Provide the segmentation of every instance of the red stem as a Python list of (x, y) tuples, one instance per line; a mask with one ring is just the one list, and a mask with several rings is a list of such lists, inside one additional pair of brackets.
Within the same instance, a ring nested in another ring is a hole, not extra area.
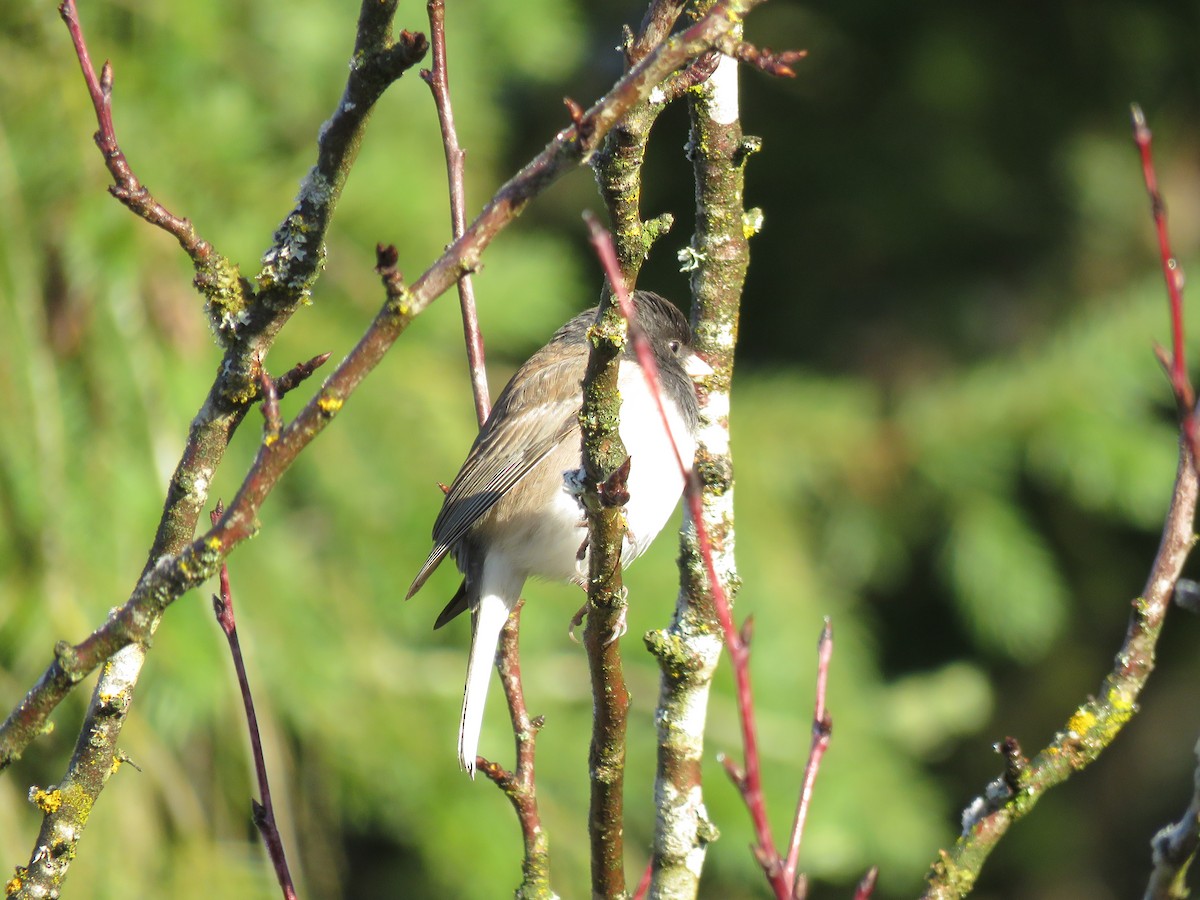
[[(799, 852), (817, 774), (824, 754), (829, 745), (833, 723), (826, 707), (828, 676), (833, 647), (831, 622), (827, 616), (818, 644), (818, 668), (815, 692), (816, 696), (812, 727), (812, 741), (802, 783), (802, 788), (791, 834), (788, 854), (784, 866), (785, 879), (798, 886), (797, 875)], [(796, 896), (801, 896), (797, 889)]]
[(1141, 107), (1137, 103), (1130, 105), (1134, 140), (1140, 155), (1145, 185), (1150, 198), (1160, 254), (1161, 265), (1167, 289), (1171, 315), (1172, 355), (1164, 364), (1178, 403), (1184, 434), (1192, 453), (1194, 463), (1200, 466), (1200, 443), (1195, 412), (1196, 397), (1188, 375), (1185, 358), (1184, 319), (1182, 290), (1184, 281), (1183, 269), (1171, 250), (1165, 203), (1159, 190), (1152, 150), (1152, 135)]

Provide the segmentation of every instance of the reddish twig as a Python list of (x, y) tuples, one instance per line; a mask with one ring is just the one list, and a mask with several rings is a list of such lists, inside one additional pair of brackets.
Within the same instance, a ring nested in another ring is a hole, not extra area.
[(622, 274), (612, 236), (593, 213), (585, 211), (582, 215), (589, 230), (589, 238), (597, 254), (623, 317), (628, 325), (629, 336), (649, 390), (653, 397), (677, 463), (686, 476), (691, 468), (688, 461), (684, 460), (674, 437), (661, 393), (659, 372), (654, 353), (636, 318), (636, 311)]
[(749, 665), (749, 633), (740, 634), (734, 623), (729, 599), (720, 582), (715, 566), (712, 544), (703, 521), (703, 511), (699, 486), (693, 477), (688, 480), (685, 497), (696, 532), (714, 607), (721, 626), (733, 670), (742, 736), (744, 760), (744, 770), (727, 769), (742, 794), (752, 820), (757, 843), (753, 850), (777, 898), (790, 900), (793, 884), (786, 877), (766, 812), (762, 783), (753, 691)]
[(723, 50), (729, 55), (750, 66), (776, 77), (795, 77), (795, 72), (792, 66), (807, 56), (807, 50), (772, 51), (768, 48), (758, 48), (751, 44), (741, 41), (728, 41)]
[(264, 368), (260, 371), (259, 380), (262, 393), (262, 413), (264, 421), (263, 439), (269, 442), (277, 439), (281, 428), (281, 421), (276, 384)]
[(1181, 265), (1171, 250), (1165, 203), (1159, 189), (1151, 146), (1152, 136), (1141, 107), (1136, 103), (1131, 105), (1131, 117), (1134, 141), (1140, 154), (1145, 186), (1151, 202), (1151, 209), (1156, 231), (1162, 269), (1167, 289), (1171, 317), (1172, 351), (1169, 359), (1161, 348), (1157, 348), (1157, 355), (1167, 374), (1176, 398), (1184, 433), (1195, 461), (1200, 465), (1200, 444), (1195, 410), (1196, 396), (1187, 372), (1185, 352), (1183, 298), (1184, 273)]
[(829, 745), (832, 729), (832, 719), (826, 707), (826, 699), (829, 669), (833, 650), (833, 640), (831, 622), (827, 616), (818, 644), (818, 667), (815, 693), (816, 697), (812, 727), (812, 740), (790, 838), (789, 849), (784, 865), (784, 878), (798, 886), (793, 895), (799, 898), (804, 896), (798, 888), (799, 882), (797, 873), (799, 853), (808, 811), (817, 774), (824, 754)]
[[(432, 54), (432, 68), (421, 71), (420, 75), (429, 86), (434, 98), (440, 125), (446, 161), (453, 239), (460, 239), (466, 228), (464, 173), (465, 152), (458, 142), (449, 90), (444, 21), (444, 0), (429, 0), (427, 6)], [(457, 282), (472, 387), (478, 422), (482, 426), (490, 413), (491, 404), (486, 373), (484, 344), (479, 325), (470, 271), (464, 271)]]
[[(252, 694), (237, 632), (228, 567), (222, 562), (219, 575), (220, 593), (212, 597), (214, 612), (228, 642), (244, 706), (257, 779), (262, 802), (252, 799), (252, 818), (265, 843), (285, 900), (295, 900), (296, 893), (287, 863), (283, 845), (276, 823), (263, 750)], [(215, 526), (224, 512), (222, 503), (218, 502), (210, 517)]]
[(93, 137), (115, 182), (109, 189), (110, 193), (143, 219), (174, 236), (197, 265), (205, 260), (214, 251), (211, 245), (199, 237), (188, 220), (174, 215), (159, 203), (135, 176), (116, 138), (111, 107), (113, 72), (111, 64), (107, 61), (103, 65), (101, 75), (97, 77), (87, 49), (74, 0), (63, 0), (58, 10), (68, 28), (96, 114), (99, 128)]
[(643, 900), (647, 895), (652, 882), (652, 878), (654, 869), (653, 862), (653, 858), (647, 862), (646, 867), (633, 895), (633, 900)]
[(326, 352), (304, 362), (298, 363), (291, 369), (274, 381), (277, 397), (282, 397), (296, 388), (306, 380), (331, 357), (331, 353)]
[(872, 897), (877, 881), (879, 871), (877, 866), (873, 866), (864, 875), (858, 884), (852, 900), (868, 900)]

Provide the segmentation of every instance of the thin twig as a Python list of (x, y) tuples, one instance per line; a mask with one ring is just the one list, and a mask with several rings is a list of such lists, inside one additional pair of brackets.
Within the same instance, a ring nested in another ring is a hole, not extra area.
[(275, 380), (275, 389), (278, 396), (282, 397), (298, 387), (330, 358), (331, 353), (326, 352), (304, 362), (298, 363), (291, 369)]
[(645, 868), (633, 895), (633, 900), (643, 900), (647, 895), (652, 882), (653, 870), (653, 860), (649, 860)]
[(795, 77), (795, 72), (792, 66), (807, 56), (807, 50), (773, 51), (766, 47), (760, 48), (746, 42), (730, 40), (721, 48), (727, 54), (746, 64), (775, 77)]
[(86, 44), (74, 0), (64, 0), (59, 7), (59, 14), (67, 25), (97, 118), (99, 126), (94, 138), (114, 182), (109, 192), (146, 221), (174, 236), (197, 265), (201, 265), (214, 252), (211, 244), (199, 237), (188, 220), (174, 215), (156, 200), (137, 178), (117, 140), (112, 117), (113, 68), (107, 60), (103, 65), (101, 75), (97, 77)]
[[(227, 639), (243, 702), (250, 739), (255, 771), (262, 803), (252, 799), (252, 818), (264, 841), (285, 900), (295, 900), (296, 894), (275, 816), (260, 733), (251, 690), (237, 631), (228, 567), (222, 563), (219, 577), (220, 593), (212, 597), (215, 615)], [(219, 500), (210, 517), (215, 525), (224, 511)]]
[[(798, 887), (798, 861), (805, 825), (817, 774), (824, 754), (829, 745), (832, 731), (832, 719), (826, 707), (826, 700), (829, 670), (833, 648), (833, 639), (831, 622), (827, 616), (818, 644), (818, 665), (815, 692), (815, 705), (812, 726), (812, 741), (805, 769), (790, 838), (788, 853), (784, 865), (784, 877)], [(797, 887), (793, 894), (800, 899), (803, 895)]]
[(867, 871), (859, 882), (856, 888), (853, 900), (868, 900), (872, 897), (877, 881), (879, 869), (876, 865)]
[[(460, 147), (455, 126), (449, 86), (444, 20), (445, 15), (444, 0), (430, 0), (427, 4), (432, 52), (432, 68), (421, 72), (421, 76), (429, 86), (434, 98), (440, 125), (446, 161), (453, 239), (461, 237), (466, 227), (464, 174), (465, 151)], [(457, 283), (473, 394), (478, 422), (481, 427), (488, 417), (491, 406), (485, 363), (484, 343), (479, 326), (471, 274), (464, 271)]]
[(1145, 186), (1150, 199), (1163, 275), (1167, 290), (1171, 318), (1172, 352), (1168, 360), (1160, 351), (1159, 356), (1175, 394), (1184, 434), (1190, 445), (1193, 457), (1200, 466), (1200, 437), (1195, 413), (1196, 396), (1188, 374), (1185, 359), (1185, 339), (1183, 305), (1184, 272), (1181, 265), (1171, 250), (1165, 202), (1159, 189), (1152, 151), (1152, 135), (1141, 107), (1135, 103), (1130, 106), (1134, 141), (1139, 153)]

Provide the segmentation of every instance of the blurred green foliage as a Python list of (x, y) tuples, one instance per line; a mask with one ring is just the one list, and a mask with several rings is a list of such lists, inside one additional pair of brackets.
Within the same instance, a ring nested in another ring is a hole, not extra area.
[[(1173, 477), (1175, 441), (1168, 391), (1148, 348), (1168, 334), (1136, 162), (1126, 145), (1125, 102), (1136, 94), (1156, 127), (1178, 250), (1186, 264), (1200, 241), (1196, 156), (1195, 9), (1110, 0), (1095, 7), (1049, 6), (1030, 30), (1026, 10), (775, 3), (751, 19), (750, 38), (812, 51), (794, 83), (746, 75), (745, 128), (768, 139), (750, 166), (748, 203), (764, 207), (767, 230), (755, 241), (733, 413), (738, 505), (739, 613), (757, 619), (754, 666), (772, 818), (786, 828), (808, 743), (816, 640), (824, 614), (834, 617), (833, 742), (818, 785), (801, 863), (819, 883), (846, 884), (879, 863), (881, 897), (910, 896), (966, 801), (999, 769), (989, 743), (1007, 733), (1035, 748), (1105, 671), (1151, 556)], [(269, 500), (260, 536), (232, 557), (235, 599), (290, 854), (306, 897), (501, 897), (519, 880), (519, 839), (504, 797), (457, 772), (453, 748), (466, 643), (465, 622), (432, 634), (429, 625), (455, 578), (444, 572), (411, 604), (399, 600), (426, 552), (439, 481), (451, 478), (474, 429), (453, 299), (424, 315)], [(0, 612), (0, 707), (11, 708), (44, 667), (55, 639), (80, 639), (126, 596), (144, 562), (168, 477), (218, 358), (178, 249), (111, 201), (90, 134), (95, 125), (65, 30), (48, 5), (19, 0), (0, 18)], [(354, 6), (314, 2), (171, 4), (82, 4), (94, 58), (114, 60), (117, 132), (137, 173), (160, 199), (251, 272), (312, 159), (316, 131), (338, 98), (353, 37)], [(156, 640), (122, 744), (141, 770), (122, 768), (98, 803), (67, 886), (69, 897), (271, 897), (277, 893), (251, 827), (244, 727), (224, 643), (203, 595), (173, 606)], [(988, 867), (981, 896), (1124, 897), (1141, 882), (1151, 831), (1183, 807), (1190, 788), (1195, 624), (1169, 624), (1163, 666), (1127, 739), (1080, 781), (1047, 799)], [(618, 21), (637, 22), (641, 9), (534, 0), (521, 4), (448, 4), (452, 80), (473, 208), (566, 121), (559, 96), (588, 100), (617, 74)], [(441, 148), (429, 92), (412, 73), (383, 98), (334, 224), (327, 274), (270, 359), (275, 372), (325, 350), (344, 355), (383, 298), (371, 267), (375, 242), (396, 243), (405, 272), (418, 273), (447, 241)], [(600, 205), (586, 172), (554, 188), (490, 250), (477, 283), (495, 390), (517, 363), (598, 291), (577, 213)], [(564, 633), (579, 598), (570, 589), (531, 584), (522, 638), (531, 711), (546, 716), (537, 774), (559, 892), (585, 896), (588, 696), (583, 652)], [(723, 838), (709, 850), (705, 897), (765, 896), (744, 812), (715, 759), (739, 749), (728, 672), (722, 672), (711, 710), (706, 801)], [(54, 715), (56, 729), (0, 780), (0, 862), (26, 861), (38, 823), (25, 791), (62, 773), (87, 695), (81, 689)], [(656, 670), (635, 639), (625, 642), (632, 692), (627, 833), (630, 871), (641, 871), (650, 839)], [(652, 259), (642, 283), (684, 299), (672, 252), (687, 241), (692, 200), (679, 110), (670, 111), (651, 155), (646, 212), (675, 211), (681, 222)], [(662, 625), (674, 595), (674, 548), (666, 537), (631, 571), (631, 636)], [(231, 497), (259, 439), (252, 418), (237, 437), (211, 495)], [(502, 704), (492, 698), (483, 752), (506, 760), (510, 745)], [(423, 4), (405, 2), (399, 24), (424, 29)]]

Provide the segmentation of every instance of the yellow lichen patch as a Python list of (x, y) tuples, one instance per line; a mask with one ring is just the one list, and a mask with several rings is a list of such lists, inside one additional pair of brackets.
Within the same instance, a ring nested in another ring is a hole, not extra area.
[(344, 403), (340, 398), (327, 394), (321, 396), (318, 400), (318, 407), (325, 413), (332, 416), (338, 412)]
[(48, 791), (35, 787), (30, 790), (29, 799), (41, 812), (48, 814), (56, 812), (61, 808), (63, 801), (62, 793), (58, 790), (52, 790)]
[(110, 775), (115, 774), (120, 768), (124, 761), (122, 757), (114, 755), (110, 769)]
[(23, 886), (22, 875), (25, 871), (23, 867), (19, 867), (16, 875), (5, 884), (5, 892), (8, 897), (13, 896), (21, 890)]
[(1096, 717), (1094, 713), (1085, 708), (1079, 708), (1067, 723), (1068, 730), (1076, 735), (1082, 736), (1095, 726), (1096, 722)]

